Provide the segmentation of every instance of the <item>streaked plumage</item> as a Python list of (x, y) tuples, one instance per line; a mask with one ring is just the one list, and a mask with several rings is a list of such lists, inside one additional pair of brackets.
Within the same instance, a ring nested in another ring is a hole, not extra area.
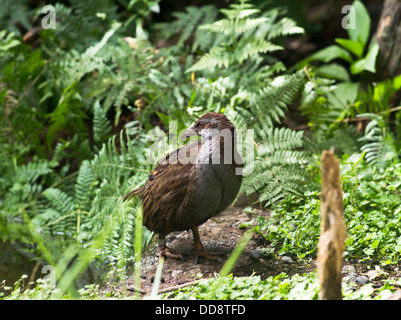
[[(242, 161), (235, 147), (234, 127), (226, 116), (216, 113), (206, 113), (187, 131), (186, 136), (201, 135), (203, 139), (182, 147), (162, 158), (152, 171), (145, 185), (128, 193), (124, 198), (125, 200), (136, 194), (141, 194), (143, 209), (143, 223), (149, 230), (159, 233), (159, 243), (161, 254), (176, 258), (181, 256), (170, 252), (165, 243), (165, 236), (171, 232), (191, 229), (194, 233), (195, 249), (195, 261), (200, 256), (212, 258), (209, 254), (205, 253), (199, 238), (197, 227), (226, 208), (235, 198), (239, 190), (242, 179), (241, 175), (236, 174), (236, 169), (242, 167)], [(233, 159), (232, 164), (223, 164), (224, 154), (224, 138), (216, 135), (224, 129), (228, 129), (232, 133), (231, 150), (227, 150)], [(220, 159), (220, 163), (213, 163), (211, 159), (213, 155)]]

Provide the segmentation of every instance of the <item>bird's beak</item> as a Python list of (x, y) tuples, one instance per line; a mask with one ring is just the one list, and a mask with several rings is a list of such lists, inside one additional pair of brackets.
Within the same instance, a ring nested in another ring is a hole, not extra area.
[(197, 134), (196, 130), (192, 127), (191, 127), (183, 133), (180, 137), (181, 140), (185, 140), (188, 137), (197, 135)]

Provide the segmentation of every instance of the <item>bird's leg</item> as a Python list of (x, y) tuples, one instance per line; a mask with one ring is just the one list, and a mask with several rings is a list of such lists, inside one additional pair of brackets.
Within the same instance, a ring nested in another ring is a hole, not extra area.
[(221, 259), (215, 256), (216, 255), (220, 255), (223, 253), (219, 252), (208, 252), (203, 250), (203, 246), (201, 241), (200, 238), (198, 230), (198, 226), (195, 226), (191, 228), (191, 229), (193, 233), (194, 239), (195, 263), (196, 264), (197, 264), (199, 256), (200, 256), (206, 259), (215, 260), (219, 260)]
[(163, 234), (159, 234), (158, 240), (159, 254), (160, 258), (161, 256), (168, 257), (176, 259), (180, 259), (182, 260), (183, 258), (181, 254), (174, 253), (171, 249), (166, 246), (166, 241), (165, 237), (167, 237)]

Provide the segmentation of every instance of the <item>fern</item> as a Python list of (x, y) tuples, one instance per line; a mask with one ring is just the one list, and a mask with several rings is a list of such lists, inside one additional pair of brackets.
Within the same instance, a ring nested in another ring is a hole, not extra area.
[[(280, 25), (284, 30), (280, 31), (274, 27), (278, 19), (279, 11), (273, 10), (261, 15), (260, 11), (244, 0), (237, 4), (232, 4), (229, 8), (220, 10), (226, 18), (201, 26), (197, 29), (214, 35), (216, 42), (207, 52), (202, 55), (194, 65), (187, 69), (186, 73), (199, 71), (198, 81), (200, 85), (196, 90), (196, 101), (202, 101), (208, 107), (202, 108), (203, 112), (210, 110), (219, 110), (224, 103), (229, 106), (225, 111), (238, 128), (254, 129), (256, 140), (245, 144), (254, 143), (257, 147), (257, 159), (254, 163), (247, 155), (245, 172), (253, 171), (244, 181), (244, 192), (250, 193), (256, 191), (261, 192), (261, 199), (274, 203), (281, 200), (288, 193), (300, 194), (302, 188), (301, 173), (292, 177), (291, 172), (296, 172), (295, 168), (309, 160), (303, 152), (294, 150), (303, 147), (303, 133), (283, 128), (274, 130), (274, 125), (280, 122), (284, 116), (288, 106), (302, 89), (307, 80), (303, 71), (290, 76), (284, 76), (274, 82), (270, 81), (274, 73), (285, 69), (281, 63), (266, 64), (268, 60), (264, 54), (282, 48), (270, 41), (283, 34), (296, 34), (304, 31), (289, 20), (284, 20)], [(180, 16), (187, 19), (189, 15), (194, 15), (194, 20), (199, 21), (200, 15), (191, 11)], [(158, 73), (159, 88), (166, 87), (166, 81), (162, 82)], [(190, 91), (185, 95), (190, 99), (194, 94)], [(183, 42), (189, 33), (184, 33)], [(276, 175), (274, 183), (271, 178)], [(213, 101), (220, 101), (216, 105)], [(273, 189), (277, 192), (272, 194)]]
[(299, 72), (283, 79), (283, 81), (277, 85), (271, 85), (262, 89), (257, 93), (254, 94), (250, 102), (250, 111), (253, 115), (253, 119), (250, 124), (251, 126), (255, 126), (256, 131), (261, 133), (263, 136), (263, 128), (267, 126), (272, 127), (274, 122), (280, 122), (280, 117), (284, 117), (284, 113), (288, 105), (290, 104), (306, 83), (306, 77), (303, 71), (299, 71)]
[(81, 164), (75, 187), (75, 206), (77, 209), (89, 211), (90, 207), (90, 196), (91, 188), (94, 182), (94, 175), (91, 167), (89, 161), (85, 161)]
[(23, 30), (30, 30), (32, 27), (28, 14), (29, 10), (27, 3), (23, 0), (3, 0), (0, 5), (0, 29), (9, 30), (13, 32), (20, 37), (22, 31), (16, 26), (21, 25), (23, 28)]
[(94, 141), (96, 145), (99, 145), (105, 141), (109, 135), (111, 128), (110, 124), (107, 118), (102, 109), (98, 100), (97, 99), (93, 107), (93, 111), (94, 115), (93, 120), (93, 130), (94, 134), (93, 135)]
[(226, 68), (235, 62), (242, 63), (251, 57), (255, 58), (260, 54), (281, 50), (282, 47), (269, 41), (281, 35), (304, 33), (300, 27), (296, 28), (294, 23), (290, 23), (291, 20), (287, 19), (280, 26), (283, 30), (280, 32), (271, 28), (272, 22), (277, 17), (277, 11), (273, 10), (268, 12), (266, 16), (258, 17), (252, 17), (257, 14), (260, 15), (260, 10), (243, 0), (238, 4), (231, 4), (229, 9), (222, 9), (221, 11), (227, 18), (206, 25), (202, 25), (199, 29), (215, 33), (220, 36), (224, 35), (225, 37), (207, 53), (194, 65), (187, 72), (218, 68), (223, 66)]
[(286, 128), (277, 129), (270, 129), (266, 134), (267, 139), (259, 145), (257, 145), (257, 154), (254, 162), (246, 165), (245, 172), (249, 171), (248, 167), (251, 166), (252, 172), (244, 180), (240, 191), (250, 194), (257, 192), (260, 196), (259, 201), (263, 202), (267, 205), (277, 203), (285, 198), (289, 194), (294, 194), (301, 196), (306, 181), (305, 174), (302, 169), (310, 160), (308, 156), (302, 151), (295, 151), (292, 149), (302, 147), (304, 142), (303, 132), (297, 132)]
[(366, 161), (374, 165), (379, 169), (383, 170), (392, 162), (398, 160), (398, 155), (397, 150), (394, 139), (391, 134), (387, 132), (385, 123), (382, 117), (378, 116), (374, 114), (361, 114), (360, 117), (368, 117), (372, 119), (366, 127), (365, 132), (365, 136), (359, 139), (358, 140), (364, 144), (361, 148), (361, 151), (366, 152)]
[(74, 128), (84, 128), (83, 119), (85, 118), (85, 114), (82, 110), (82, 98), (79, 93), (79, 89), (78, 84), (85, 75), (100, 69), (104, 69), (104, 62), (102, 58), (98, 56), (99, 51), (105, 46), (107, 42), (120, 26), (120, 24), (114, 24), (112, 28), (107, 32), (99, 42), (89, 47), (81, 56), (76, 52), (72, 52), (73, 59), (66, 65), (62, 66), (68, 76), (64, 76), (65, 82), (60, 85), (66, 86), (65, 87), (61, 96), (58, 104), (54, 111), (49, 115), (50, 119), (50, 124), (46, 139), (49, 148), (58, 133), (67, 127)]
[(49, 203), (48, 206), (53, 210), (52, 215), (56, 218), (49, 223), (50, 229), (46, 230), (53, 234), (64, 235), (64, 239), (68, 239), (71, 235), (71, 233), (76, 234), (77, 216), (77, 210), (75, 212), (74, 199), (67, 194), (63, 191), (58, 189), (52, 188), (47, 188), (43, 193), (44, 197), (46, 197)]
[(13, 33), (8, 33), (8, 35), (6, 30), (2, 30), (1, 32), (0, 30), (0, 51), (7, 51), (16, 46), (20, 45), (20, 41), (16, 39), (15, 38), (15, 34)]
[(166, 39), (172, 38), (174, 36), (178, 35), (178, 39), (175, 44), (178, 48), (186, 44), (190, 45), (190, 50), (193, 54), (198, 50), (205, 50), (219, 43), (222, 37), (216, 37), (210, 32), (197, 28), (201, 25), (209, 24), (213, 22), (217, 16), (218, 12), (216, 7), (213, 5), (204, 5), (206, 6), (197, 7), (189, 6), (185, 8), (185, 12), (176, 12), (172, 15), (177, 19), (170, 23), (160, 23), (156, 25), (156, 28), (160, 33), (161, 38)]
[[(94, 42), (97, 42), (102, 35), (102, 32), (106, 31), (108, 26), (117, 18), (116, 12), (117, 10), (117, 6), (113, 5), (112, 1), (97, 0), (89, 2), (82, 1), (70, 0), (69, 6), (57, 2), (55, 5), (55, 10), (57, 14), (57, 24), (54, 33), (59, 42), (65, 41), (68, 46), (77, 48), (79, 52)], [(98, 13), (103, 13), (105, 18), (104, 20), (99, 18)], [(76, 36), (78, 33), (79, 37)]]

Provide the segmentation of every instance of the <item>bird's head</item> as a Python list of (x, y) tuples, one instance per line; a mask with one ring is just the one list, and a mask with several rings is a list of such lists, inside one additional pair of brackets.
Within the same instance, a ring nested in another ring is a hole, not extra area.
[(205, 113), (201, 118), (199, 118), (193, 126), (186, 131), (181, 137), (181, 139), (185, 139), (187, 137), (197, 135), (204, 137), (202, 138), (207, 138), (219, 133), (225, 129), (234, 130), (235, 128), (231, 122), (224, 114), (220, 114), (215, 112)]

